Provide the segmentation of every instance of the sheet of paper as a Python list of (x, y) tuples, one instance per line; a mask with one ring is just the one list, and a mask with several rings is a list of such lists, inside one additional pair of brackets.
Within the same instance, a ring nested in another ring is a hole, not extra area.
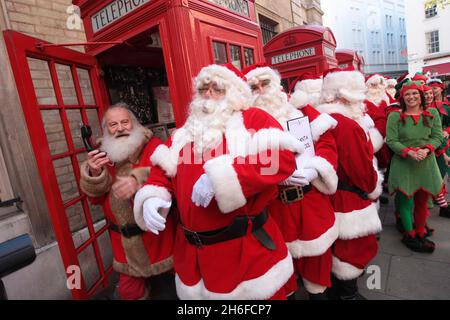
[(302, 143), (304, 148), (304, 152), (296, 157), (297, 169), (301, 170), (306, 160), (315, 156), (315, 151), (309, 119), (308, 117), (302, 117), (300, 118), (292, 119), (287, 122), (287, 127), (290, 134), (291, 134)]

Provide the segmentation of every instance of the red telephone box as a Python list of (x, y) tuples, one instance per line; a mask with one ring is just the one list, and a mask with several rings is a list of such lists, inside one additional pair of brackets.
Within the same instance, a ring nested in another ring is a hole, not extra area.
[[(129, 103), (143, 124), (154, 129), (156, 135), (168, 135), (171, 128), (181, 126), (185, 120), (192, 94), (192, 79), (203, 66), (214, 63), (220, 64), (230, 62), (240, 69), (263, 60), (261, 32), (256, 20), (254, 0), (237, 0), (231, 1), (207, 0), (73, 0), (74, 4), (80, 7), (88, 42), (84, 44), (86, 53), (81, 53), (64, 47), (78, 44), (53, 44), (10, 30), (3, 33), (36, 160), (51, 218), (65, 268), (72, 266), (80, 266), (81, 256), (88, 250), (94, 251), (98, 274), (82, 274), (81, 287), (72, 289), (73, 299), (86, 299), (94, 295), (99, 288), (106, 285), (111, 268), (106, 267), (98, 243), (100, 237), (108, 231), (108, 224), (100, 228), (95, 227), (91, 214), (93, 210), (79, 187), (79, 166), (86, 154), (77, 127), (81, 121), (95, 126), (94, 134), (101, 135), (99, 122), (106, 107), (115, 102), (124, 101)], [(89, 232), (89, 239), (80, 244), (74, 241), (68, 216), (77, 213), (83, 217)], [(73, 181), (71, 193), (61, 188), (62, 181), (59, 177), (63, 169), (70, 172)], [(63, 141), (53, 142), (61, 136)]]
[(329, 28), (320, 26), (300, 26), (288, 30), (275, 36), (271, 41), (264, 46), (264, 54), (266, 63), (279, 72), (282, 78), (283, 85), (287, 91), (292, 81), (305, 72), (310, 72), (314, 74), (321, 74), (328, 69), (337, 67), (337, 61), (335, 57), (336, 40), (332, 32)]
[(344, 69), (350, 66), (352, 66), (357, 70), (363, 72), (363, 70), (365, 63), (364, 57), (360, 55), (357, 51), (346, 49), (340, 49), (336, 50), (336, 57), (338, 61), (339, 65), (339, 67), (344, 68)]

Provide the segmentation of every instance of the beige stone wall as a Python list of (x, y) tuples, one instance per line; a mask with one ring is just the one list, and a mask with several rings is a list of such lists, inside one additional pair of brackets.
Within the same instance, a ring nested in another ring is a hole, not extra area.
[[(54, 43), (58, 43), (81, 42), (85, 41), (85, 34), (83, 29), (79, 30), (69, 30), (67, 27), (67, 20), (69, 16), (67, 9), (71, 4), (72, 0), (3, 0), (5, 4), (10, 27), (14, 30)], [(76, 50), (84, 50), (81, 48), (77, 47)]]

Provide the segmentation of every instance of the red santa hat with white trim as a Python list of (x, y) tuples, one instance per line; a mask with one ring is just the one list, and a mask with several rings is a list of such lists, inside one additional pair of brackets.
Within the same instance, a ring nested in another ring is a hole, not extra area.
[(322, 76), (314, 74), (310, 72), (305, 72), (291, 83), (290, 90), (291, 95), (290, 102), (293, 105), (297, 108), (301, 108), (308, 104), (314, 106), (318, 105), (321, 93), (323, 81)]
[(261, 81), (266, 80), (270, 80), (272, 84), (276, 84), (274, 85), (280, 86), (281, 81), (281, 77), (278, 72), (271, 68), (265, 63), (258, 63), (243, 69), (243, 73), (247, 79), (247, 83), (251, 86), (256, 84)]
[(335, 101), (336, 99), (343, 98), (352, 103), (362, 102), (365, 100), (367, 88), (366, 89), (365, 79), (362, 73), (356, 70), (351, 65), (351, 67), (344, 69), (339, 68), (331, 69), (324, 73), (324, 76), (321, 97), (322, 103), (330, 103)]
[(372, 85), (376, 85), (380, 84), (384, 86), (385, 87), (387, 87), (387, 85), (385, 77), (379, 74), (373, 74), (365, 77), (365, 82), (367, 86), (368, 87)]

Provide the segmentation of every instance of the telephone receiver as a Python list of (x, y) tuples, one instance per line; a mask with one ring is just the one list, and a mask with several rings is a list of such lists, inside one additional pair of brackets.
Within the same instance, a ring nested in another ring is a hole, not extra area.
[(90, 140), (92, 136), (92, 130), (90, 126), (83, 123), (81, 124), (80, 125), (81, 135), (83, 143), (88, 153), (94, 150), (95, 150), (92, 146)]

